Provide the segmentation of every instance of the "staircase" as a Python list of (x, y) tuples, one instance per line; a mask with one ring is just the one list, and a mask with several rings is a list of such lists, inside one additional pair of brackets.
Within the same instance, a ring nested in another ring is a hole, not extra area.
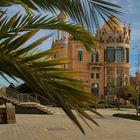
[[(31, 113), (35, 114), (38, 113), (51, 115), (52, 114), (53, 114), (51, 110), (45, 105), (42, 105), (38, 99), (39, 96), (45, 99), (46, 98), (34, 93), (34, 96), (32, 96), (28, 93), (29, 94), (24, 94), (19, 92), (15, 90), (10, 88), (6, 88), (3, 86), (1, 86), (0, 91), (0, 99), (4, 100), (2, 101), (13, 103), (11, 104), (15, 105), (16, 111), (16, 113), (26, 113), (33, 114)], [(46, 100), (47, 102), (47, 99)]]

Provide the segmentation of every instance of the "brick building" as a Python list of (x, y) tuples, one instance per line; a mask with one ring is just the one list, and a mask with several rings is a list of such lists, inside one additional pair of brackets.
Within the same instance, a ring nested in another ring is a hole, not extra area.
[[(115, 22), (117, 22), (117, 24), (113, 22), (109, 18), (108, 23), (111, 23), (113, 30), (109, 27), (107, 23), (105, 23), (101, 29), (97, 31), (96, 36), (96, 37), (98, 44), (96, 48), (94, 48), (93, 52), (88, 52), (81, 43), (70, 35), (64, 32), (60, 31), (58, 31), (58, 39), (54, 41), (52, 47), (58, 47), (63, 46), (63, 49), (56, 54), (55, 53), (55, 58), (68, 58), (70, 59), (70, 63), (63, 66), (64, 68), (69, 69), (73, 71), (80, 71), (83, 73), (78, 73), (74, 75), (74, 78), (78, 79), (85, 83), (86, 84), (90, 85), (91, 87), (89, 91), (94, 94), (98, 97), (103, 98), (111, 96), (114, 96), (115, 91), (117, 87), (123, 85), (131, 83), (130, 82), (129, 72), (130, 66), (129, 61), (130, 39), (130, 34), (131, 32), (130, 25), (127, 27), (114, 18)], [(67, 17), (62, 13), (57, 17), (60, 19), (64, 19)]]

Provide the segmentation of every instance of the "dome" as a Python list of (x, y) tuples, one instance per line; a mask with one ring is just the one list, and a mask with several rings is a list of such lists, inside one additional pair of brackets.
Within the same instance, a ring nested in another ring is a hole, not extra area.
[[(110, 19), (104, 24), (103, 27), (100, 29), (101, 31), (110, 32), (111, 31), (112, 32), (112, 29), (114, 30), (121, 31), (121, 32), (124, 32), (124, 25), (116, 17), (110, 17)], [(110, 26), (108, 24), (110, 24)], [(113, 28), (111, 29), (111, 27)], [(111, 27), (110, 27), (111, 26)]]

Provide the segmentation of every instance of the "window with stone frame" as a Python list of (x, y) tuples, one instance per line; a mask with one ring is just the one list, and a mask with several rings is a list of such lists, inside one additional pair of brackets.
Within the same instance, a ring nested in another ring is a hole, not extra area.
[(116, 48), (116, 62), (121, 63), (123, 62), (123, 48)]
[(115, 58), (114, 48), (112, 47), (108, 47), (106, 50), (106, 56), (105, 54), (106, 58), (105, 57), (106, 61), (106, 62), (111, 63), (113, 63), (115, 60), (114, 56)]
[(99, 73), (96, 73), (96, 79), (99, 79)]
[(129, 52), (128, 48), (125, 48), (124, 51), (124, 62), (127, 63), (129, 62)]
[(83, 61), (83, 51), (82, 50), (78, 50), (78, 61)]
[(91, 79), (94, 79), (94, 73), (91, 73)]
[(99, 61), (99, 55), (98, 51), (94, 50), (93, 54), (92, 52), (92, 57), (91, 61), (94, 63), (100, 62)]

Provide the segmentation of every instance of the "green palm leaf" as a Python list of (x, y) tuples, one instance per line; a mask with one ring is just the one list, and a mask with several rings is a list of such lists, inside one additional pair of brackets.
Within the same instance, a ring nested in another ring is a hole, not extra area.
[[(9, 39), (7, 42), (7, 48), (9, 48), (9, 44), (11, 46), (9, 51), (13, 48), (13, 50), (17, 48), (18, 48), (18, 46), (24, 43), (24, 40), (28, 40), (31, 37), (40, 29), (47, 29), (56, 30), (56, 29), (64, 31), (69, 33), (75, 37), (84, 44), (84, 45), (88, 51), (92, 50), (92, 49), (95, 45), (95, 37), (94, 37), (89, 33), (87, 32), (82, 28), (81, 27), (66, 23), (65, 21), (59, 20), (55, 18), (47, 18), (47, 16), (45, 16), (38, 18), (38, 16), (30, 15), (27, 16), (27, 15), (21, 17), (21, 16), (17, 14), (16, 13), (9, 21), (7, 17), (6, 20), (3, 21), (3, 18), (0, 19), (0, 22), (3, 22), (2, 25), (0, 28), (2, 30), (2, 34), (1, 32), (0, 37), (5, 38), (9, 37), (10, 36), (14, 36), (14, 39), (16, 34), (17, 34), (18, 38), (17, 38), (14, 40), (12, 39), (13, 44), (9, 43), (10, 41)], [(19, 42), (20, 36), (18, 36), (21, 33), (25, 31), (33, 31), (25, 34), (26, 39), (25, 37), (23, 40)], [(7, 32), (5, 31), (4, 26), (8, 26), (9, 27), (9, 23), (11, 22), (11, 27), (10, 28), (8, 28)], [(13, 21), (12, 24), (11, 21), (11, 19), (14, 19), (14, 22), (18, 25), (13, 24)], [(27, 36), (26, 34), (27, 34), (29, 35)], [(4, 44), (6, 43), (5, 41)], [(19, 18), (20, 16), (20, 20)], [(12, 47), (13, 45), (14, 47)]]
[(109, 16), (121, 14), (117, 9), (121, 7), (105, 0), (58, 0), (25, 0), (1, 0), (0, 5), (0, 7), (7, 6), (15, 4), (19, 4), (23, 6), (27, 11), (31, 12), (31, 9), (38, 11), (39, 11), (39, 8), (47, 12), (56, 13), (59, 9), (59, 11), (63, 11), (66, 15), (70, 16), (73, 20), (74, 21), (79, 24), (79, 23), (86, 27), (89, 31), (93, 32), (95, 24), (97, 28), (99, 26), (98, 21), (97, 15), (98, 13), (101, 14), (101, 18), (102, 16), (104, 17), (108, 14), (107, 18)]
[[(87, 50), (90, 52), (95, 45), (95, 37), (88, 33), (82, 28), (74, 24), (70, 24), (62, 20), (57, 19), (53, 17), (49, 19), (47, 16), (33, 15), (34, 14), (19, 15), (18, 13), (9, 19), (6, 15), (2, 14), (0, 17), (0, 36), (1, 40), (0, 45), (0, 73), (3, 77), (5, 73), (13, 79), (17, 78), (21, 79), (27, 83), (28, 85), (39, 93), (48, 98), (50, 102), (54, 102), (61, 107), (69, 117), (80, 129), (84, 133), (83, 129), (77, 118), (73, 112), (72, 109), (76, 110), (80, 117), (86, 122), (85, 118), (98, 125), (93, 119), (86, 111), (87, 110), (100, 116), (95, 110), (91, 109), (91, 105), (96, 105), (96, 98), (89, 93), (84, 92), (84, 85), (77, 80), (70, 78), (70, 74), (73, 74), (70, 71), (59, 68), (60, 65), (67, 63), (66, 59), (53, 60), (52, 56), (57, 50), (48, 50), (43, 52), (35, 51), (35, 48), (51, 36), (49, 35), (45, 36), (41, 39), (37, 40), (30, 44), (26, 43), (30, 39), (41, 29), (61, 30), (69, 33), (83, 43)], [(97, 12), (102, 16), (105, 21), (107, 16), (108, 17), (113, 14), (121, 14), (117, 10), (113, 10), (120, 7), (116, 5), (102, 0), (84, 0), (86, 1), (78, 0), (14, 0), (0, 0), (0, 8), (7, 7), (14, 4), (18, 4), (22, 5), (25, 9), (31, 13), (31, 10), (39, 11), (39, 7), (45, 11), (49, 11), (55, 14), (57, 11), (61, 11), (72, 18), (76, 23), (81, 24), (85, 27), (92, 32), (94, 26), (93, 21), (97, 27), (98, 23)], [(85, 108), (86, 110), (82, 109)]]
[[(90, 111), (89, 105), (95, 104), (96, 98), (83, 90), (86, 85), (84, 85), (78, 80), (70, 78), (70, 77), (74, 72), (60, 68), (62, 67), (59, 66), (70, 61), (66, 58), (62, 59), (53, 59), (52, 56), (54, 54), (62, 48), (58, 48), (44, 51), (34, 51), (32, 54), (32, 50), (33, 50), (51, 36), (47, 35), (29, 44), (28, 41), (30, 39), (41, 29), (41, 25), (45, 29), (49, 28), (50, 25), (52, 30), (62, 25), (67, 28), (63, 30), (69, 31), (74, 35), (77, 31), (80, 35), (78, 36), (79, 40), (83, 39), (82, 35), (87, 36), (91, 36), (80, 28), (66, 23), (63, 21), (56, 20), (51, 18), (48, 20), (44, 17), (35, 21), (36, 16), (27, 16), (23, 24), (23, 18), (17, 14), (10, 18), (9, 20), (6, 16), (6, 21), (1, 19), (0, 18), (1, 23), (0, 29), (4, 32), (0, 32), (0, 35), (4, 33), (7, 35), (2, 38), (0, 44), (0, 67), (1, 75), (7, 74), (9, 76), (14, 79), (17, 78), (21, 79), (26, 82), (29, 86), (44, 96), (49, 99), (50, 102), (54, 102), (58, 105), (62, 107), (62, 108), (70, 118), (71, 120), (75, 122), (82, 132), (84, 133), (84, 131), (78, 120), (72, 110), (72, 108), (78, 111), (81, 116), (88, 119), (96, 124), (96, 123), (81, 107), (81, 102), (83, 102), (88, 106), (82, 105)], [(90, 38), (86, 37), (86, 43), (88, 48), (91, 43), (88, 43), (92, 37)], [(22, 25), (19, 25), (21, 21)], [(7, 30), (5, 26), (9, 28)], [(31, 23), (33, 26), (30, 27)]]

